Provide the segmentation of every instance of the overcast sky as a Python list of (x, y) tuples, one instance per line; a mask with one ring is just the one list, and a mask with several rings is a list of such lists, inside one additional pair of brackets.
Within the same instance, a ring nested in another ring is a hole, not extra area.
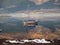
[(60, 13), (60, 0), (0, 0), (0, 14), (10, 13), (14, 13), (22, 11), (35, 10), (40, 10), (42, 12), (51, 12)]

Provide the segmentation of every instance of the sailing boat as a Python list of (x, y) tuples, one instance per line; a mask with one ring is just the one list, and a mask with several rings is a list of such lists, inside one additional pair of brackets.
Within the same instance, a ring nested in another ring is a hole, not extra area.
[[(34, 26), (38, 24), (38, 21), (33, 19), (30, 17), (30, 12), (28, 15), (28, 19), (23, 21), (24, 26)], [(29, 6), (28, 4), (28, 12), (29, 10), (30, 4)]]
[(38, 22), (34, 20), (25, 20), (24, 22), (24, 26), (33, 26), (38, 25)]

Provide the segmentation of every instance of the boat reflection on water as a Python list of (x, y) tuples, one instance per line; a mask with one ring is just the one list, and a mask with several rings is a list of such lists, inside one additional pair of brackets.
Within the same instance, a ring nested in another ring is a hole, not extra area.
[(36, 27), (37, 24), (38, 26), (38, 21), (34, 20), (27, 20), (23, 21), (23, 24), (26, 32), (29, 32), (27, 31)]
[(0, 32), (2, 32), (2, 29), (0, 29)]

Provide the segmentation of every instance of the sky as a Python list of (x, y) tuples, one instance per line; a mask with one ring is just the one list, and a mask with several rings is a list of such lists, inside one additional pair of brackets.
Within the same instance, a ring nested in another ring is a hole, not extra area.
[[(57, 12), (60, 11), (60, 1), (58, 0), (0, 0), (0, 14), (3, 13), (15, 13), (19, 11), (31, 10), (35, 10), (46, 9), (47, 10), (48, 9), (52, 9), (52, 11), (55, 11)], [(46, 10), (41, 10), (44, 11)], [(56, 11), (56, 10), (57, 10), (58, 11)]]
[[(48, 20), (46, 19), (53, 20), (59, 20), (60, 18), (59, 19), (60, 15), (60, 0), (0, 0), (0, 16), (12, 16), (10, 17), (21, 19), (19, 18), (27, 19), (28, 17), (31, 19), (43, 19), (44, 21), (44, 19)], [(30, 15), (31, 16), (29, 16), (29, 15)]]

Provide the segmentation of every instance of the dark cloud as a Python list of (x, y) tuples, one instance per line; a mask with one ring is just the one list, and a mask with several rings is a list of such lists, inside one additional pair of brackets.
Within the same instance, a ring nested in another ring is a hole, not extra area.
[(60, 0), (51, 0), (51, 2), (52, 2), (56, 5), (60, 5)]
[(2, 8), (3, 0), (0, 0), (0, 8)]
[(50, 0), (28, 0), (33, 2), (37, 5), (40, 5), (49, 1)]
[[(59, 0), (56, 2), (56, 0), (43, 0), (43, 1), (42, 0), (39, 1), (39, 0), (37, 0), (37, 3), (36, 0), (0, 0), (0, 13), (15, 13), (16, 11), (23, 11), (24, 10), (24, 11), (29, 9), (29, 10), (40, 10), (40, 9), (54, 9), (54, 8), (59, 8), (60, 9), (60, 6), (59, 5), (60, 5), (60, 0)], [(29, 5), (29, 8), (28, 8), (28, 5)], [(37, 5), (37, 4), (39, 4)], [(42, 1), (42, 2), (41, 1)], [(38, 2), (39, 2), (39, 3)]]

